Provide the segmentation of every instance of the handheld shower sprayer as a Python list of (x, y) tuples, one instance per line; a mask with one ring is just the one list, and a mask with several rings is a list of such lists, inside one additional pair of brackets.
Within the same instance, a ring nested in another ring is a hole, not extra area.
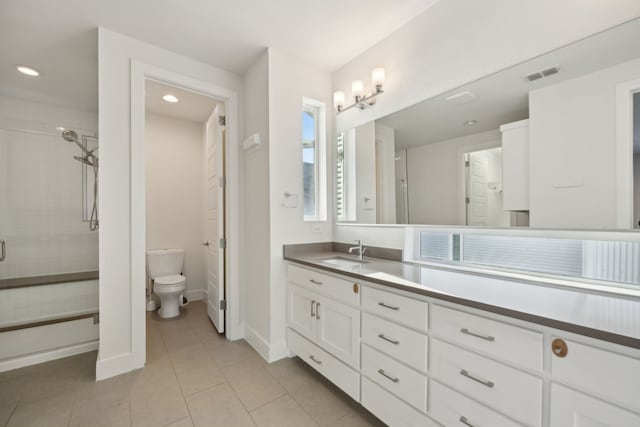
[[(94, 154), (93, 154), (97, 147), (93, 150), (88, 149), (80, 142), (78, 133), (72, 130), (64, 130), (62, 133), (62, 138), (66, 141), (75, 143), (82, 151), (84, 155), (82, 156), (73, 156), (74, 159), (84, 164), (93, 168), (94, 175), (93, 186), (93, 203), (89, 223), (90, 230), (95, 231), (99, 227), (97, 211), (97, 195), (98, 187), (97, 189), (98, 173), (98, 157)], [(82, 139), (85, 143), (85, 138), (83, 135)]]

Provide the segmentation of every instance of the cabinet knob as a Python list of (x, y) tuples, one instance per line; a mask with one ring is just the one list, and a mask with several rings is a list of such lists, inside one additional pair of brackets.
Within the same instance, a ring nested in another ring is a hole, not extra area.
[(555, 356), (562, 358), (566, 357), (566, 356), (568, 352), (568, 347), (565, 341), (559, 338), (557, 338), (552, 341), (552, 351)]
[(354, 283), (353, 286), (353, 291), (356, 295), (359, 291), (359, 285), (358, 283)]

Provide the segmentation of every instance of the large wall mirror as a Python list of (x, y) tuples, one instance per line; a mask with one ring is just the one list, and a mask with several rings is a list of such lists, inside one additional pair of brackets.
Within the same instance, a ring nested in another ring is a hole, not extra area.
[[(638, 228), (640, 220), (640, 42), (640, 20), (634, 20), (484, 78), (357, 128), (338, 131), (336, 145), (336, 205), (338, 222), (373, 224), (416, 224), (591, 229)], [(355, 110), (342, 114), (359, 114)]]

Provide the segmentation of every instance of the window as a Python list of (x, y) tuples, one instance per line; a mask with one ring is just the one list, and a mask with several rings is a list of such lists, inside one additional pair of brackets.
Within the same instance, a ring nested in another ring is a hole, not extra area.
[(346, 194), (345, 181), (345, 157), (344, 134), (340, 133), (337, 137), (336, 148), (336, 206), (337, 216), (339, 220), (344, 220), (346, 217), (346, 203), (345, 198)]
[(305, 98), (303, 102), (302, 117), (302, 124), (303, 198), (304, 220), (311, 221), (321, 221), (326, 220), (326, 190), (325, 155), (325, 108), (323, 103)]

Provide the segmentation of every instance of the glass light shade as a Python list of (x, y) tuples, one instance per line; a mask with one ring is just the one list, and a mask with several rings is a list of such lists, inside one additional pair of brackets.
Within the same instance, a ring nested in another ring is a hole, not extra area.
[(352, 95), (355, 97), (359, 97), (363, 95), (364, 91), (364, 84), (362, 80), (356, 80), (352, 82)]
[(378, 86), (382, 86), (385, 82), (385, 69), (383, 68), (374, 68), (371, 73), (372, 83), (374, 87)]
[(344, 107), (345, 103), (345, 93), (342, 91), (338, 91), (334, 92), (333, 97), (334, 108), (338, 109)]

